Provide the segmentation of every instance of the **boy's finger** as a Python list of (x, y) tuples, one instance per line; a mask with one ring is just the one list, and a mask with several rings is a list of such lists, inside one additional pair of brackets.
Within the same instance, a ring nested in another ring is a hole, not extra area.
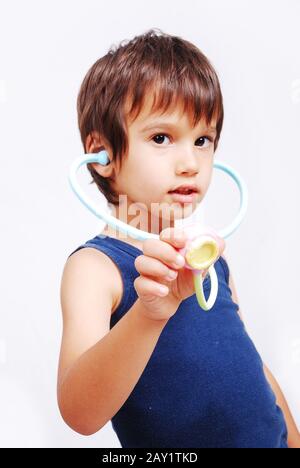
[(156, 258), (167, 265), (172, 268), (178, 269), (184, 266), (185, 260), (183, 256), (179, 254), (177, 250), (174, 246), (167, 242), (162, 241), (159, 239), (146, 239), (143, 243), (143, 252), (145, 256)]
[(162, 230), (159, 237), (162, 241), (166, 242), (174, 246), (175, 247), (180, 248), (184, 247), (185, 243), (186, 243), (187, 237), (183, 229), (184, 228), (167, 228), (163, 230)]

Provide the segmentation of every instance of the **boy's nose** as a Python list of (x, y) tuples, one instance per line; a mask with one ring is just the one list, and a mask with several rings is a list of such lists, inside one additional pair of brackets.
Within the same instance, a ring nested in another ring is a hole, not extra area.
[(199, 170), (199, 160), (198, 162), (199, 156), (199, 154), (197, 159), (197, 154), (195, 154), (193, 150), (187, 149), (181, 151), (177, 158), (177, 172), (181, 173), (185, 172), (186, 173), (197, 173)]

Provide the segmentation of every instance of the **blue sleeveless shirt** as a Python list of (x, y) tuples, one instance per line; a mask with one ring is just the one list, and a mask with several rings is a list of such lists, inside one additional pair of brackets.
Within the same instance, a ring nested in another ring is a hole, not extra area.
[[(262, 361), (237, 312), (239, 307), (232, 299), (229, 284), (229, 269), (225, 259), (221, 256), (215, 264), (219, 287), (216, 301), (211, 311), (205, 312), (199, 307), (195, 294), (184, 300), (165, 326), (146, 366), (134, 389), (118, 412), (111, 418), (112, 426), (122, 446), (126, 448), (265, 448), (287, 448), (287, 428), (281, 409), (277, 406), (275, 396), (264, 374)], [(121, 240), (100, 234), (78, 247), (70, 255), (83, 247), (92, 247), (106, 254), (120, 270), (124, 290), (121, 302), (111, 317), (110, 330), (125, 314), (139, 298), (132, 283), (139, 274), (134, 265), (135, 258), (144, 253), (139, 249)], [(203, 283), (206, 300), (210, 292), (210, 279), (208, 274)]]

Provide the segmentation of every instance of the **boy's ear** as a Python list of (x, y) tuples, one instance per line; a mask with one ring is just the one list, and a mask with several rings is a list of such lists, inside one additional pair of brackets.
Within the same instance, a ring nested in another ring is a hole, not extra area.
[(114, 164), (111, 162), (111, 158), (109, 150), (103, 143), (103, 141), (100, 136), (99, 132), (93, 131), (87, 136), (85, 145), (87, 153), (97, 153), (104, 149), (107, 152), (110, 162), (106, 167), (98, 163), (89, 163), (97, 173), (103, 177), (109, 177), (113, 175), (114, 168)]

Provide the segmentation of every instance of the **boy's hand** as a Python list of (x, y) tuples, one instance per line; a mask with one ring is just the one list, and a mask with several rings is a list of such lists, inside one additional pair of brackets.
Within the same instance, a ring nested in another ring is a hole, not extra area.
[[(194, 286), (193, 275), (192, 271), (186, 268), (182, 268), (185, 262), (176, 265), (176, 259), (178, 255), (183, 259), (176, 249), (184, 248), (187, 238), (182, 228), (167, 228), (160, 232), (159, 239), (148, 239), (143, 242), (143, 255), (138, 256), (135, 260), (135, 266), (140, 275), (134, 282), (134, 286), (139, 297), (148, 312), (146, 317), (156, 320), (168, 320), (177, 310), (182, 301), (195, 293)], [(160, 286), (168, 287), (168, 291), (164, 294), (160, 292)], [(175, 278), (167, 278), (168, 273), (173, 273)], [(202, 273), (204, 277), (207, 270)]]

